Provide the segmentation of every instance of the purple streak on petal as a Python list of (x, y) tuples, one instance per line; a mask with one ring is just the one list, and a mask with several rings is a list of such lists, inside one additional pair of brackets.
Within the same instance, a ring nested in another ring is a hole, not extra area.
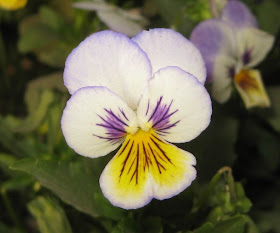
[(129, 120), (123, 110), (124, 109), (121, 109), (119, 108), (120, 111), (127, 121), (129, 121)]
[(242, 56), (242, 61), (244, 65), (248, 64), (251, 60), (251, 55), (252, 49), (247, 49)]
[(235, 0), (230, 0), (225, 6), (222, 11), (222, 20), (226, 21), (226, 22), (230, 23), (238, 28), (245, 27), (258, 27), (258, 25), (255, 16), (253, 15), (245, 4), (239, 1)]
[(163, 96), (161, 96), (157, 102), (157, 103), (148, 121), (152, 121), (153, 126), (152, 126), (158, 133), (162, 134), (166, 134), (169, 132), (165, 131), (175, 126), (179, 123), (180, 120), (174, 123), (170, 123), (170, 117), (174, 115), (174, 114), (180, 110), (177, 109), (171, 112), (171, 107), (173, 103), (173, 99), (169, 104), (165, 104), (163, 101)]
[(228, 76), (232, 78), (233, 79), (235, 75), (235, 67), (233, 66), (229, 67), (228, 68)]
[(115, 113), (110, 109), (106, 109), (104, 108), (105, 113), (105, 117), (98, 115), (101, 120), (101, 123), (98, 123), (95, 125), (105, 128), (107, 132), (105, 134), (108, 136), (103, 136), (92, 134), (95, 136), (101, 139), (105, 139), (105, 140), (110, 142), (113, 144), (120, 143), (118, 142), (123, 141), (125, 134), (126, 136), (126, 131), (125, 129), (128, 125), (129, 120), (122, 109), (118, 108), (120, 113)]
[(150, 104), (150, 100), (148, 100), (148, 103), (146, 113), (146, 117), (147, 115), (149, 110)]
[(125, 122), (121, 120), (121, 118), (116, 116), (112, 111), (111, 109), (109, 110), (105, 109), (106, 112), (112, 117), (119, 122), (127, 126), (128, 126)]

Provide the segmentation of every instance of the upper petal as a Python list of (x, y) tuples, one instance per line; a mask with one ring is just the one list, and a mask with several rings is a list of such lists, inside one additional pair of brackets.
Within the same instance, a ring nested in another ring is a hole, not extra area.
[(151, 76), (151, 67), (150, 62), (146, 55), (135, 42), (131, 41), (129, 38), (122, 34), (110, 31), (103, 31), (101, 32), (95, 33), (88, 37), (76, 48), (71, 52), (66, 61), (64, 73), (64, 82), (70, 93), (72, 94), (79, 88), (87, 86), (105, 86), (116, 93), (123, 98), (126, 103), (133, 109), (136, 109), (139, 100), (148, 80)]
[(153, 78), (149, 82), (148, 88), (144, 93), (140, 101), (137, 111), (138, 121), (141, 128), (147, 130), (152, 127), (154, 130), (166, 140), (170, 142), (180, 143), (190, 141), (196, 137), (209, 125), (212, 112), (211, 100), (207, 91), (203, 85), (192, 75), (177, 67), (166, 67), (155, 73)]
[(220, 20), (212, 19), (201, 23), (192, 31), (190, 39), (200, 51), (205, 61), (207, 70), (207, 81), (213, 81), (213, 68), (214, 64), (213, 63), (216, 57), (221, 55), (226, 56), (235, 57), (236, 51), (236, 40), (233, 31), (229, 25)]
[(206, 78), (206, 71), (203, 59), (198, 49), (189, 41), (179, 33), (173, 30), (169, 29), (152, 29), (148, 31), (143, 31), (131, 39), (134, 41), (146, 52), (152, 64), (153, 74), (160, 69), (169, 66), (176, 66), (190, 73), (196, 77), (201, 83), (204, 83)]
[(261, 62), (265, 57), (272, 47), (274, 42), (274, 36), (271, 35), (265, 32), (255, 28), (245, 28), (243, 29), (238, 31), (237, 35), (238, 47), (238, 56), (243, 65), (247, 67), (251, 67), (255, 66)]
[(222, 19), (231, 24), (239, 28), (242, 27), (257, 27), (258, 25), (255, 16), (253, 15), (245, 4), (239, 1), (235, 0), (230, 0), (225, 6), (222, 11)]
[(71, 148), (75, 150), (78, 154), (89, 157), (97, 157), (105, 155), (117, 148), (124, 140), (127, 132), (137, 129), (137, 123), (135, 114), (120, 97), (105, 87), (84, 87), (75, 92), (68, 101), (63, 113), (61, 122), (62, 126), (62, 130), (67, 143)]

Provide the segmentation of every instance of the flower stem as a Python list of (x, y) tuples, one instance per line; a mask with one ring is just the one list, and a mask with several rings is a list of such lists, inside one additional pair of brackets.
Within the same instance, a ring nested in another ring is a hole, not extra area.
[(213, 18), (218, 18), (218, 12), (216, 4), (215, 5), (214, 0), (209, 0), (210, 10), (211, 8), (211, 13)]

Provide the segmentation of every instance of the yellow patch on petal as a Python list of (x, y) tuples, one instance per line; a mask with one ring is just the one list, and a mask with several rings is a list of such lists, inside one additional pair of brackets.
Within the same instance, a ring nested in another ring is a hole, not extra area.
[(234, 77), (235, 85), (240, 95), (244, 102), (247, 109), (249, 108), (256, 107), (269, 107), (270, 105), (270, 101), (263, 84), (260, 73), (258, 70), (244, 70), (246, 69), (242, 70)]
[(0, 0), (0, 7), (5, 9), (8, 10), (16, 10), (22, 8), (26, 5), (27, 1), (28, 0)]
[(128, 134), (124, 143), (118, 152), (105, 168), (100, 180), (103, 192), (108, 199), (114, 204), (121, 207), (129, 209), (134, 208), (138, 208), (145, 205), (154, 197), (158, 199), (165, 199), (175, 195), (184, 190), (194, 179), (196, 175), (196, 170), (191, 166), (196, 163), (193, 155), (176, 147), (166, 142), (157, 135), (152, 129), (147, 132), (140, 129), (134, 135)]

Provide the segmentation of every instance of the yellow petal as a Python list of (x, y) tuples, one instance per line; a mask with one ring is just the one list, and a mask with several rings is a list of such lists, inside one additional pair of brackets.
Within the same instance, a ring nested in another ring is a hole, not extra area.
[(118, 152), (108, 164), (101, 175), (100, 182), (101, 187), (104, 194), (114, 205), (127, 209), (132, 209), (139, 208), (149, 203), (152, 198), (163, 199), (169, 198), (181, 192), (190, 185), (196, 176), (196, 171), (192, 165), (195, 165), (196, 161), (193, 155), (188, 152), (182, 150), (173, 145), (166, 142), (162, 139), (151, 129), (148, 133), (140, 129), (133, 135), (129, 134)]
[(28, 0), (0, 0), (0, 7), (5, 9), (8, 10), (16, 10), (22, 8), (26, 5), (27, 1)]
[(263, 84), (261, 76), (259, 71), (257, 70), (247, 70), (243, 69), (234, 77), (235, 85), (241, 97), (242, 98), (247, 109), (254, 107), (269, 107), (270, 105), (270, 101)]

